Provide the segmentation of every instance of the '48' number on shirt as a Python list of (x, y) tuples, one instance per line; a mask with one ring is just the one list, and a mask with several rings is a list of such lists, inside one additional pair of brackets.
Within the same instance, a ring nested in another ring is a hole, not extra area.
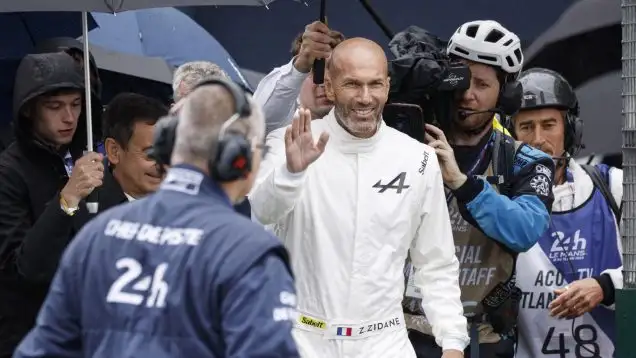
[(555, 327), (550, 327), (541, 349), (541, 353), (545, 355), (557, 355), (561, 358), (566, 358), (573, 349), (575, 358), (605, 358), (600, 356), (600, 347), (597, 342), (598, 336), (598, 332), (594, 326), (587, 324), (582, 324), (574, 328), (573, 332), (573, 337), (576, 342), (574, 346), (570, 346), (566, 345), (564, 333), (555, 334)]
[(165, 302), (169, 287), (163, 278), (168, 266), (165, 262), (157, 266), (153, 274), (141, 277), (143, 270), (142, 266), (137, 260), (130, 258), (122, 258), (116, 261), (116, 268), (124, 271), (111, 285), (106, 298), (106, 302), (129, 304), (139, 306), (145, 301), (146, 307), (156, 307), (161, 308), (165, 306)]

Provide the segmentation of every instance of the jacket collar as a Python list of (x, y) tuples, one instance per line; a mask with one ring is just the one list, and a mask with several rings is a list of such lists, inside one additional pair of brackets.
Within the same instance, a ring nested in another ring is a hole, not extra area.
[(127, 199), (120, 185), (117, 181), (107, 163), (105, 163), (105, 167), (104, 175), (103, 184), (99, 191), (100, 211), (105, 210), (111, 207), (118, 205), (127, 201)]
[(213, 180), (205, 173), (194, 166), (187, 164), (180, 164), (171, 167), (168, 171), (166, 176), (161, 185), (160, 190), (174, 191), (193, 196), (203, 196), (215, 198), (230, 207), (234, 207), (228, 196), (218, 183)]

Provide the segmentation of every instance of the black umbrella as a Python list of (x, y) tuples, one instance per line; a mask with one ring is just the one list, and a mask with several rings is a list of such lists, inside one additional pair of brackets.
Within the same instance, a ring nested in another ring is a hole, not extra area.
[(580, 105), (580, 115), (584, 123), (583, 142), (586, 146), (579, 152), (579, 156), (593, 155), (609, 155), (621, 152), (622, 138), (622, 99), (621, 94), (622, 88), (620, 71), (614, 71), (594, 78), (577, 88), (576, 92)]
[[(88, 39), (89, 19), (88, 12), (105, 12), (110, 13), (147, 8), (168, 7), (176, 5), (181, 6), (236, 5), (266, 6), (274, 0), (59, 0), (55, 1), (47, 0), (21, 0), (17, 1), (0, 1), (0, 13), (5, 12), (59, 11), (74, 11), (81, 12), (82, 23), (83, 53), (88, 55), (89, 51)], [(91, 100), (91, 82), (89, 56), (84, 56), (85, 94), (86, 105), (87, 150), (91, 152), (94, 148), (93, 141), (93, 124)], [(93, 191), (86, 200), (89, 212), (94, 213), (98, 212), (97, 192)]]
[(578, 155), (605, 154), (621, 152), (621, 90), (620, 81), (621, 59), (621, 11), (620, 0), (580, 0), (569, 7), (555, 23), (541, 35), (525, 50), (525, 68), (542, 67), (552, 69), (562, 74), (575, 89), (581, 106), (580, 114), (585, 126), (583, 139), (585, 146)]
[(100, 75), (103, 84), (102, 103), (107, 103), (117, 94), (123, 92), (131, 92), (143, 94), (147, 96), (160, 99), (167, 104), (171, 102), (172, 98), (172, 76), (173, 72), (172, 68), (164, 59), (156, 57), (145, 57), (122, 53), (108, 50), (98, 46), (90, 45), (90, 52), (94, 56)]
[(620, 0), (581, 0), (571, 5), (553, 25), (541, 35), (525, 50), (525, 68), (542, 67), (554, 70), (562, 74), (575, 88), (597, 76), (621, 69), (621, 11)]
[(114, 13), (118, 12), (151, 8), (179, 6), (225, 6), (229, 5), (244, 6), (266, 6), (275, 0), (4, 0), (0, 2), (0, 12), (17, 12), (40, 11), (74, 11)]

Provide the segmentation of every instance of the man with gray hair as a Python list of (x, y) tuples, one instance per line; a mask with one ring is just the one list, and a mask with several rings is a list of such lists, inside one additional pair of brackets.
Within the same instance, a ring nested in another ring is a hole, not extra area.
[(191, 92), (197, 83), (206, 78), (216, 77), (226, 79), (230, 79), (229, 75), (218, 65), (214, 63), (206, 61), (191, 61), (183, 64), (177, 68), (173, 76), (173, 81), (172, 85), (173, 89), (173, 97), (175, 104), (184, 97)]
[[(280, 240), (255, 223), (235, 213), (230, 205), (241, 200), (251, 188), (259, 168), (264, 130), (263, 114), (250, 98), (232, 98), (240, 89), (227, 90), (237, 85), (228, 83), (203, 84), (186, 97), (177, 118), (164, 119), (176, 125), (175, 146), (171, 156), (171, 167), (159, 190), (154, 194), (103, 213), (87, 224), (71, 243), (61, 262), (35, 327), (21, 344), (14, 356), (19, 358), (87, 356), (184, 357), (300, 357), (291, 332), (296, 310), (296, 296), (287, 253)], [(166, 122), (158, 125), (171, 133), (175, 127)], [(240, 109), (246, 99), (252, 113)], [(242, 155), (246, 157), (242, 166), (233, 165)], [(168, 156), (169, 147), (157, 150)]]
[[(231, 80), (228, 74), (218, 65), (207, 61), (195, 61), (188, 62), (178, 67), (173, 76), (173, 99), (175, 104), (171, 110), (173, 112), (178, 111), (183, 103), (179, 103), (195, 88), (198, 83), (207, 78), (221, 78), (227, 80)], [(235, 210), (245, 216), (251, 217), (251, 208), (247, 199), (246, 199), (235, 206)]]

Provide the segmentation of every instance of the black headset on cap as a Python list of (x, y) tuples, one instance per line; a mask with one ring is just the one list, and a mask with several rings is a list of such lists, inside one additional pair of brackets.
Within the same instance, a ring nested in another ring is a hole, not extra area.
[(496, 107), (498, 109), (506, 116), (511, 116), (517, 113), (521, 107), (523, 91), (521, 83), (512, 75), (507, 75), (506, 77), (510, 76), (513, 78), (505, 78), (500, 90)]
[[(210, 155), (208, 166), (211, 178), (220, 182), (228, 182), (244, 178), (250, 173), (252, 164), (252, 145), (243, 133), (228, 128), (237, 121), (245, 119), (251, 115), (251, 107), (246, 92), (234, 82), (220, 78), (207, 78), (196, 84), (193, 90), (203, 86), (216, 85), (222, 86), (232, 95), (235, 105), (234, 114), (223, 123), (219, 132), (215, 148), (216, 152), (214, 156)], [(149, 154), (160, 166), (169, 165), (174, 147), (179, 116), (178, 114), (172, 114), (158, 121), (155, 127), (153, 145)]]

